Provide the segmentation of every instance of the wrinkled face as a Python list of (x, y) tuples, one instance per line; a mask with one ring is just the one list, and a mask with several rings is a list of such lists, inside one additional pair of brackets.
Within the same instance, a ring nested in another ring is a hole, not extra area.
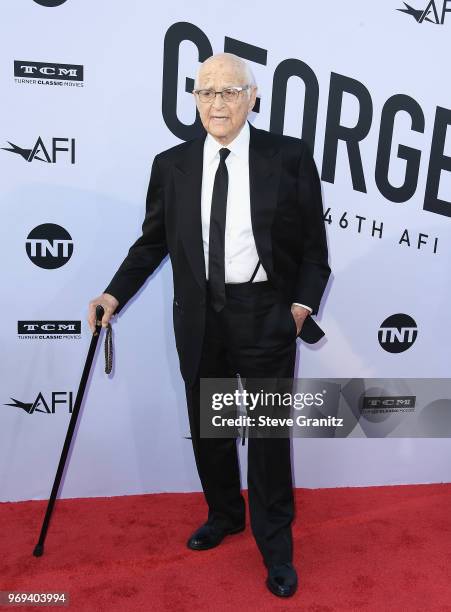
[[(231, 142), (240, 131), (255, 103), (257, 87), (253, 87), (248, 91), (241, 91), (236, 102), (224, 102), (219, 93), (211, 103), (203, 103), (195, 95), (198, 112), (205, 130), (224, 146)], [(249, 85), (245, 81), (245, 77), (240, 66), (226, 58), (221, 58), (208, 61), (202, 66), (199, 76), (197, 89), (210, 89), (219, 91), (228, 87)]]

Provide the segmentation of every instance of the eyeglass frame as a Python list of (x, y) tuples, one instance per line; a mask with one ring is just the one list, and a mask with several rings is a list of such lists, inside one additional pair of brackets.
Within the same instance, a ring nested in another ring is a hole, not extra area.
[[(224, 100), (223, 93), (224, 91), (232, 89), (238, 92), (238, 95), (236, 99), (238, 101), (238, 97), (241, 92), (249, 90), (253, 85), (248, 84), (243, 86), (237, 86), (225, 87), (223, 90), (217, 91), (210, 89), (205, 88), (199, 89), (193, 89), (192, 93), (198, 96), (200, 102), (204, 104), (211, 103), (216, 99), (216, 94), (221, 94), (221, 98), (223, 102), (228, 103)], [(211, 101), (202, 101), (198, 93), (202, 91), (209, 91), (215, 94)]]

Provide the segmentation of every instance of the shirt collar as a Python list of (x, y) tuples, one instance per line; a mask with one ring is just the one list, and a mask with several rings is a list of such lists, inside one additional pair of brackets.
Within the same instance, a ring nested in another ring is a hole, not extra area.
[[(246, 159), (248, 156), (250, 135), (250, 131), (248, 121), (246, 121), (242, 128), (233, 141), (228, 144), (226, 148), (230, 150), (232, 154), (237, 156), (237, 157)], [(205, 140), (204, 151), (204, 155), (205, 159), (208, 163), (212, 163), (218, 155), (219, 150), (224, 146), (217, 141), (208, 133)]]

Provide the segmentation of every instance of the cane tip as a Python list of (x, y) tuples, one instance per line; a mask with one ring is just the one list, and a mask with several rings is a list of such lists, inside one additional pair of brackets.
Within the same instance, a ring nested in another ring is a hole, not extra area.
[(35, 557), (39, 557), (43, 555), (44, 549), (43, 545), (41, 544), (37, 544), (33, 552), (33, 554)]

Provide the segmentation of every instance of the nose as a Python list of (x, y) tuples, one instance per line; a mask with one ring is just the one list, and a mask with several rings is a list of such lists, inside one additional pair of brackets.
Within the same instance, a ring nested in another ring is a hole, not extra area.
[(222, 98), (222, 95), (218, 93), (217, 93), (213, 101), (212, 106), (214, 108), (217, 110), (222, 108), (225, 104)]

